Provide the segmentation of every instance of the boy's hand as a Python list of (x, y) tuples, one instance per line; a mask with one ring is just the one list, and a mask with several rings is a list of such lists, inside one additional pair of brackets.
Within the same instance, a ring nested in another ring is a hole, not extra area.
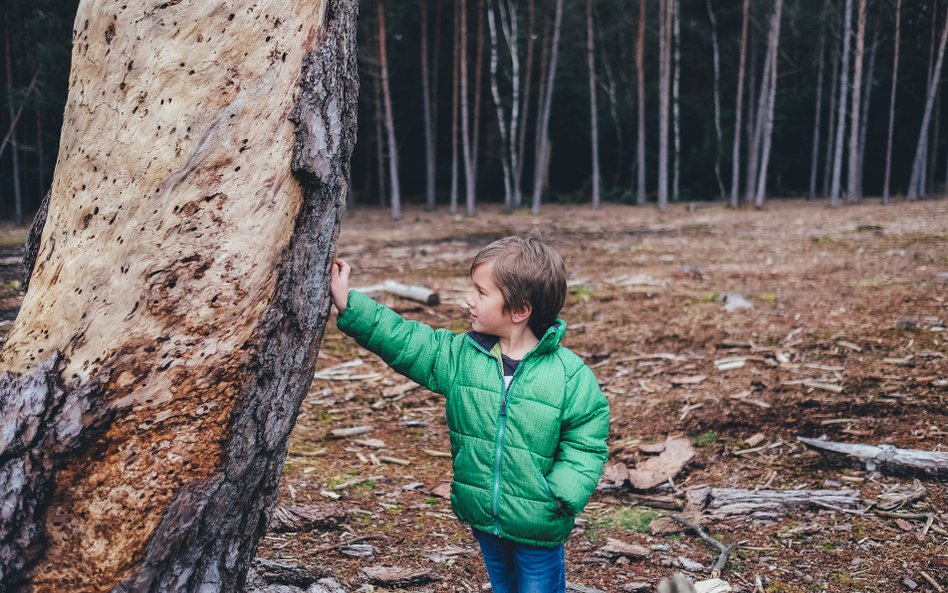
[(349, 278), (351, 270), (351, 266), (343, 260), (339, 259), (335, 259), (331, 267), (331, 280), (330, 282), (331, 296), (333, 303), (340, 313), (344, 311), (347, 305), (349, 289)]

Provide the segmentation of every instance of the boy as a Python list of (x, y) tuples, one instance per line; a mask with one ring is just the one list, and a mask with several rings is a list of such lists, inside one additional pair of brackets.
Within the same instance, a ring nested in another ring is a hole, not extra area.
[(334, 262), (331, 280), (332, 299), (339, 312), (338, 327), (402, 374), (433, 391), (444, 394), (453, 461), (452, 508), (461, 522), (470, 526), (480, 546), (494, 593), (565, 593), (564, 543), (573, 528), (575, 515), (581, 511), (594, 490), (607, 457), (608, 404), (591, 370), (573, 352), (559, 345), (567, 324), (556, 318), (567, 296), (564, 261), (552, 248), (536, 237), (509, 237), (492, 243), (478, 253), (471, 266), (472, 291), (467, 298), (472, 330), (462, 335), (405, 319), (362, 294), (349, 290), (350, 265), (339, 259)]

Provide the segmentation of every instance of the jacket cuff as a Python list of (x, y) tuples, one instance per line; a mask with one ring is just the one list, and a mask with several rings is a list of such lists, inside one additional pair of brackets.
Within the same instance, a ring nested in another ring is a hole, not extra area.
[(375, 312), (380, 305), (364, 294), (351, 289), (348, 294), (347, 307), (337, 316), (337, 325), (340, 330), (349, 335), (356, 337), (363, 336), (370, 332), (374, 324)]

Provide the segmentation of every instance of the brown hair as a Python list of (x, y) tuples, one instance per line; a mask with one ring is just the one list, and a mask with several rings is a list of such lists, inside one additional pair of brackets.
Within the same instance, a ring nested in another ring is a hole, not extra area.
[(504, 299), (504, 312), (521, 309), (530, 304), (532, 312), (527, 324), (539, 339), (552, 326), (564, 303), (567, 289), (565, 265), (561, 256), (535, 232), (525, 236), (513, 236), (497, 240), (484, 247), (475, 257), (470, 268), (471, 274), (481, 264), (493, 262), (492, 276)]

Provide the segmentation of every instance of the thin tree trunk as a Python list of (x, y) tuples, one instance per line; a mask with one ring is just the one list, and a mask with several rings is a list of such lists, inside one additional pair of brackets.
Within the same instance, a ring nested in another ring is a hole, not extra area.
[(925, 148), (928, 142), (928, 130), (930, 125), (935, 96), (940, 80), (940, 76), (948, 34), (948, 10), (946, 10), (946, 19), (942, 32), (938, 50), (936, 63), (929, 79), (926, 102), (922, 120), (921, 129), (914, 159), (912, 171), (912, 178), (909, 185), (908, 199), (915, 199), (921, 196), (922, 185), (924, 178), (922, 168), (925, 157)]
[(523, 187), (522, 183), (525, 157), (526, 141), (529, 114), (530, 98), (532, 86), (532, 77), (535, 41), (534, 37), (535, 25), (535, 0), (528, 0), (528, 22), (527, 43), (523, 91), (523, 95), (520, 112), (523, 119), (520, 125), (517, 152), (519, 156), (515, 170), (514, 186), (516, 199), (513, 208), (520, 208), (522, 204)]
[(425, 141), (426, 183), (426, 208), (432, 211), (435, 207), (435, 175), (436, 159), (434, 137), (430, 80), (430, 70), (428, 62), (428, 11), (427, 0), (419, 0), (420, 11), (421, 63), (423, 118)]
[(678, 201), (680, 197), (680, 87), (680, 0), (671, 0), (672, 18), (672, 36), (671, 40), (673, 51), (672, 108), (673, 116), (673, 137), (674, 155), (671, 197), (672, 201)]
[(384, 115), (383, 103), (381, 87), (381, 74), (376, 72), (373, 82), (375, 113), (375, 128), (378, 186), (378, 191), (379, 207), (384, 208), (388, 205), (387, 194), (388, 196), (385, 169), (385, 139), (383, 127)]
[(587, 46), (587, 61), (590, 96), (591, 154), (592, 166), (592, 207), (597, 210), (600, 206), (600, 170), (598, 140), (598, 121), (595, 68), (595, 51), (593, 17), (593, 0), (587, 0), (586, 12)]
[(847, 202), (855, 202), (861, 197), (858, 193), (860, 186), (859, 153), (859, 142), (863, 62), (863, 54), (865, 50), (866, 6), (867, 0), (858, 0), (856, 37), (855, 41), (852, 102), (850, 113), (850, 129), (848, 163)]
[(672, 15), (671, 0), (660, 0), (659, 55), (659, 141), (658, 170), (658, 191), (657, 204), (660, 211), (665, 213), (668, 203), (668, 170), (669, 108), (671, 53), (671, 23)]
[(42, 117), (41, 111), (39, 107), (38, 99), (35, 105), (35, 117), (36, 127), (37, 149), (37, 179), (39, 192), (44, 194), (47, 190), (47, 183), (45, 177), (45, 171), (46, 165), (44, 147)]
[[(624, 137), (622, 129), (622, 122), (618, 112), (620, 100), (618, 96), (616, 81), (609, 57), (608, 52), (600, 52), (606, 83), (601, 85), (609, 100), (609, 106), (610, 118), (613, 124), (616, 142), (615, 147), (615, 170), (612, 181), (612, 187), (619, 187), (623, 169), (621, 165), (624, 160)], [(607, 45), (603, 40), (601, 22), (595, 27), (601, 48)], [(598, 13), (594, 13), (594, 18), (599, 21)]]
[[(498, 42), (497, 27), (495, 21), (495, 8), (492, 4), (488, 9), (488, 21), (490, 36), (490, 80), (491, 92), (497, 115), (499, 133), (501, 140), (501, 157), (505, 195), (504, 212), (511, 212), (514, 206), (513, 189), (511, 185), (511, 179), (513, 175), (510, 158), (513, 139), (508, 130), (503, 101), (500, 95), (497, 72), (498, 66)], [(496, 8), (503, 13), (505, 9), (502, 5)], [(496, 0), (498, 5), (506, 0)], [(514, 54), (511, 59), (516, 59)], [(515, 100), (512, 105), (517, 105)]]
[[(75, 23), (87, 41), (75, 45), (59, 155), (51, 188), (49, 214), (33, 221), (43, 240), (28, 262), (30, 289), (0, 354), (0, 412), (6, 433), (0, 448), (0, 490), (5, 498), (0, 519), (0, 590), (48, 592), (136, 591), (237, 592), (266, 529), (286, 457), (289, 433), (311, 382), (329, 306), (329, 273), (348, 185), (349, 159), (354, 141), (358, 91), (355, 45), (356, 2), (265, 3), (272, 42), (262, 43), (257, 12), (235, 11), (233, 20), (221, 1), (172, 4), (127, 0), (127, 8), (103, 19), (104, 2), (80, 1)], [(194, 65), (214, 62), (196, 85), (186, 67), (154, 77), (170, 55)], [(199, 23), (214, 33), (200, 42), (173, 23)], [(115, 91), (122, 84), (150, 97), (147, 110)], [(136, 36), (136, 26), (147, 10), (152, 15), (147, 35)]]
[(725, 191), (720, 169), (720, 165), (722, 146), (722, 132), (720, 106), (720, 69), (719, 46), (717, 32), (717, 23), (711, 0), (706, 0), (706, 6), (711, 26), (714, 78), (713, 98), (714, 100), (714, 120), (715, 126), (716, 148), (714, 169), (715, 173), (715, 177), (718, 184), (720, 199), (725, 199)]
[(896, 0), (894, 42), (892, 79), (890, 93), (890, 104), (887, 137), (884, 180), (883, 191), (881, 200), (883, 204), (887, 204), (890, 196), (891, 164), (892, 146), (894, 126), (896, 94), (898, 83), (898, 70), (900, 43), (900, 29), (901, 7), (902, 0)]
[(741, 40), (736, 97), (734, 139), (732, 153), (732, 169), (730, 195), (730, 204), (731, 208), (738, 208), (739, 202), (740, 152), (742, 126), (744, 83), (747, 52), (749, 9), (749, 0), (744, 0), (742, 12)]
[(810, 171), (810, 182), (807, 200), (815, 199), (818, 173), (819, 154), (822, 107), (822, 102), (824, 71), (824, 57), (826, 41), (826, 32), (825, 17), (827, 12), (825, 2), (824, 2), (820, 24), (820, 37), (818, 55), (818, 70), (814, 121)]
[(866, 139), (868, 130), (872, 91), (874, 84), (874, 74), (881, 27), (881, 22), (875, 28), (869, 54), (869, 59), (864, 79), (864, 88), (862, 101), (858, 161), (858, 190), (857, 195), (861, 198), (864, 194), (863, 190), (864, 176), (864, 163), (866, 148)]
[(761, 152), (761, 162), (755, 202), (755, 208), (762, 208), (766, 194), (768, 168), (770, 157), (774, 116), (777, 81), (779, 50), (779, 45), (783, 0), (776, 0), (770, 34), (768, 39), (770, 62), (768, 66), (770, 71), (770, 78), (763, 136), (763, 144)]
[(19, 158), (19, 147), (16, 132), (16, 123), (17, 117), (11, 100), (13, 88), (13, 82), (9, 26), (9, 6), (4, 8), (4, 28), (6, 81), (10, 127), (10, 139), (12, 162), (11, 176), (13, 180), (14, 206), (14, 222), (16, 226), (23, 226), (24, 221), (21, 186)]
[(563, 0), (556, 0), (555, 12), (550, 51), (550, 60), (545, 82), (544, 101), (541, 117), (538, 123), (539, 131), (538, 135), (539, 139), (537, 157), (534, 178), (534, 184), (531, 209), (534, 214), (538, 214), (540, 210), (544, 176), (549, 156), (549, 142), (548, 138), (549, 122), (552, 109), (552, 100), (556, 75), (559, 45), (563, 12)]
[(477, 9), (478, 13), (477, 30), (474, 99), (472, 130), (473, 179), (475, 186), (475, 196), (478, 176), (480, 148), (480, 141), (482, 124), (481, 109), (481, 104), (483, 93), (482, 81), (483, 77), (484, 47), (484, 32), (486, 5), (484, 0), (478, 0)]
[(932, 187), (934, 180), (938, 147), (938, 139), (940, 132), (940, 115), (942, 107), (942, 95), (939, 81), (939, 89), (936, 94), (935, 107), (933, 111), (933, 116), (932, 131), (929, 135), (929, 141), (926, 150), (926, 162), (923, 187), (920, 195), (927, 195)]
[[(754, 186), (756, 182), (756, 158), (759, 151), (754, 142), (758, 128), (757, 121), (756, 101), (757, 97), (757, 55), (758, 37), (756, 31), (750, 30), (748, 77), (747, 91), (745, 99), (747, 103), (747, 116), (746, 135), (747, 145), (745, 161), (745, 178), (744, 199), (745, 203), (749, 201), (748, 192), (752, 195)], [(755, 163), (755, 169), (751, 169), (751, 162)]]
[[(835, 136), (838, 111), (837, 91), (839, 87), (837, 83), (839, 71), (841, 45), (844, 41), (841, 36), (835, 36), (839, 42), (833, 44), (829, 55), (832, 66), (831, 74), (829, 79), (830, 97), (827, 107), (827, 122), (826, 137), (822, 183), (822, 197), (828, 198), (830, 191), (835, 150)], [(836, 31), (839, 27), (837, 22)]]
[(393, 109), (390, 89), (387, 56), (387, 39), (385, 27), (385, 19), (384, 0), (379, 0), (377, 8), (380, 75), (383, 99), (388, 152), (389, 172), (391, 191), (391, 215), (394, 220), (399, 220), (401, 216), (400, 184), (398, 170), (398, 155), (395, 131)]
[(459, 183), (458, 142), (459, 112), (460, 98), (459, 93), (460, 37), (460, 0), (455, 0), (454, 38), (454, 44), (452, 66), (452, 98), (451, 163), (450, 210), (451, 214), (458, 214), (458, 189)]
[(636, 85), (637, 97), (637, 136), (636, 159), (637, 164), (636, 203), (641, 206), (645, 204), (647, 199), (646, 186), (646, 146), (645, 137), (646, 133), (645, 108), (644, 57), (645, 36), (646, 28), (647, 4), (646, 0), (639, 0), (639, 19), (636, 39), (635, 58), (637, 81)]
[(845, 130), (846, 108), (848, 100), (848, 78), (849, 64), (852, 11), (852, 0), (845, 0), (843, 35), (843, 49), (839, 79), (839, 97), (836, 136), (835, 140), (833, 172), (830, 193), (830, 206), (836, 208), (839, 204), (842, 167), (843, 139)]
[(509, 175), (512, 194), (512, 207), (522, 202), (519, 185), (514, 176), (514, 172), (518, 168), (522, 155), (518, 152), (516, 140), (519, 134), (519, 130), (521, 114), (520, 107), (520, 66), (519, 43), (519, 16), (517, 12), (517, 4), (511, 0), (502, 0), (501, 20), (502, 28), (509, 51), (511, 67), (511, 116), (509, 128), (509, 132), (505, 141), (508, 147), (510, 166)]
[[(542, 154), (544, 149), (541, 124), (542, 120), (543, 108), (545, 104), (546, 82), (549, 70), (549, 60), (552, 36), (552, 20), (549, 11), (545, 11), (544, 18), (543, 41), (541, 49), (537, 104), (536, 109), (536, 120), (534, 128), (534, 178), (537, 174), (536, 168), (542, 169), (544, 165)], [(540, 170), (540, 177), (543, 178), (543, 172)], [(531, 187), (531, 197), (533, 192)]]
[(747, 166), (747, 188), (745, 197), (746, 203), (757, 204), (757, 195), (760, 190), (759, 178), (762, 159), (762, 145), (767, 124), (770, 90), (774, 83), (774, 70), (771, 65), (774, 58), (773, 37), (772, 26), (767, 38), (767, 49), (763, 63), (760, 89), (757, 98), (757, 104), (755, 110), (753, 133), (750, 144), (750, 148)]
[(465, 173), (466, 216), (474, 216), (476, 203), (475, 196), (474, 162), (470, 127), (468, 79), (467, 48), (468, 43), (467, 28), (467, 0), (460, 0), (460, 83), (461, 105), (461, 136), (462, 150)]

